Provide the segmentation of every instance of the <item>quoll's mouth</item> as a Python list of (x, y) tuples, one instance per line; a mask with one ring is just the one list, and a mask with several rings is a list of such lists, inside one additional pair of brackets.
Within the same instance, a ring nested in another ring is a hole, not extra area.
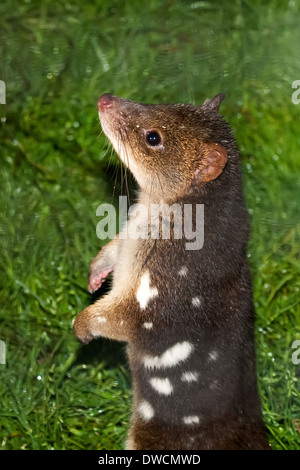
[(135, 161), (131, 148), (127, 144), (127, 134), (123, 132), (122, 133), (125, 123), (121, 118), (122, 110), (128, 101), (120, 98), (109, 93), (106, 93), (101, 95), (98, 101), (98, 112), (100, 121), (103, 131), (110, 141), (120, 159), (125, 165), (134, 175), (139, 182), (144, 181), (143, 171), (140, 170), (139, 166)]
[(98, 101), (98, 112), (101, 125), (104, 132), (113, 145), (115, 149), (118, 154), (120, 153), (119, 142), (116, 141), (116, 131), (118, 127), (118, 120), (117, 105), (116, 107), (117, 101), (116, 97), (109, 93), (106, 93), (101, 95)]

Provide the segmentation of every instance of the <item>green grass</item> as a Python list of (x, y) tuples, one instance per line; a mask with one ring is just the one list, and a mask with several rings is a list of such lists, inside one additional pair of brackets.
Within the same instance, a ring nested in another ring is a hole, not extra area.
[(126, 188), (119, 171), (116, 192), (113, 166), (106, 167), (115, 160), (99, 127), (96, 103), (100, 94), (107, 91), (139, 101), (152, 102), (201, 102), (222, 90), (228, 96), (221, 110), (232, 126), (241, 149), (247, 202), (252, 222), (252, 233), (249, 245), (249, 260), (253, 274), (255, 304), (257, 312), (256, 333), (259, 385), (269, 439), (275, 449), (300, 449), (300, 366), (292, 363), (292, 342), (300, 337), (300, 150), (300, 107), (291, 102), (291, 83), (299, 78), (298, 60), (300, 51), (299, 29), (300, 9), (296, 2), (262, 1), (205, 2), (167, 1), (128, 2), (101, 0), (83, 3), (78, 0), (63, 3), (33, 0), (15, 3), (4, 0), (0, 6), (0, 79), (6, 82), (6, 105), (0, 105), (1, 166), (0, 171), (1, 204), (0, 221), (0, 339), (6, 342), (7, 365), (0, 365), (0, 449), (119, 449), (123, 447), (130, 414), (131, 390), (124, 345), (100, 339), (82, 348), (72, 334), (71, 321), (80, 310), (92, 301), (86, 290), (88, 265), (101, 245), (96, 236), (96, 207), (103, 202), (109, 202)]

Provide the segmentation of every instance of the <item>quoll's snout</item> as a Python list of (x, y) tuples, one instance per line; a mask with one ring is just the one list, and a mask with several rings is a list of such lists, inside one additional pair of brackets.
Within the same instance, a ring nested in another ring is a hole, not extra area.
[(102, 94), (98, 101), (98, 110), (101, 112), (105, 111), (105, 109), (111, 108), (113, 104), (114, 99), (113, 95), (109, 93)]

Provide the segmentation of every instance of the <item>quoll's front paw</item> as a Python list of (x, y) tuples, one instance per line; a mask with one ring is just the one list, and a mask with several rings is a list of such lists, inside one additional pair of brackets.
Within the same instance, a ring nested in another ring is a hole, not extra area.
[(100, 269), (102, 268), (100, 267), (95, 266), (97, 267), (91, 267), (88, 279), (88, 290), (91, 294), (92, 293), (96, 292), (101, 286), (104, 281), (108, 275), (113, 269), (113, 268)]
[(84, 344), (88, 344), (94, 337), (93, 333), (92, 332), (92, 323), (90, 314), (89, 309), (89, 307), (79, 313), (74, 322), (73, 326), (73, 330), (75, 335), (80, 342)]

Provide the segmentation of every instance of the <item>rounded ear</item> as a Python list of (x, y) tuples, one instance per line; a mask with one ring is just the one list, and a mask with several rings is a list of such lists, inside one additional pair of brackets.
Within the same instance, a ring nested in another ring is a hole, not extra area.
[(207, 99), (202, 106), (203, 109), (214, 113), (218, 113), (220, 105), (225, 98), (226, 96), (224, 93), (220, 93), (213, 98), (211, 99)]
[(228, 158), (226, 149), (222, 146), (216, 143), (207, 143), (203, 145), (202, 152), (202, 157), (200, 166), (196, 170), (194, 174), (194, 178), (192, 184), (195, 185), (202, 184), (213, 180), (217, 178), (222, 172), (227, 162)]

